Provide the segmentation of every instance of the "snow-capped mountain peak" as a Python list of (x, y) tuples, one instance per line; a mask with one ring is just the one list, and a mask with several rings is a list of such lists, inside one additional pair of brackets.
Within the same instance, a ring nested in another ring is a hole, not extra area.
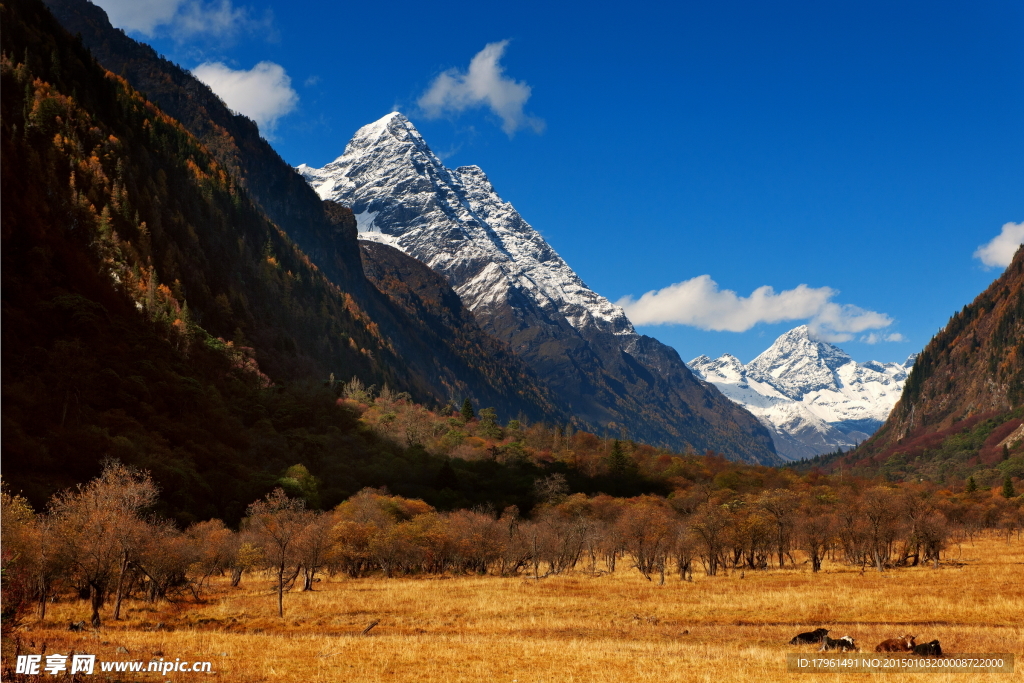
[(322, 198), (345, 204), (354, 212), (360, 239), (393, 245), (445, 277), (484, 330), (519, 354), (572, 414), (591, 429), (627, 429), (634, 438), (669, 445), (680, 450), (711, 448), (733, 458), (765, 464), (780, 463), (768, 430), (748, 412), (728, 400), (713, 387), (698, 381), (672, 348), (637, 333), (620, 307), (590, 289), (534, 228), (497, 191), (488, 176), (477, 165), (447, 169), (404, 115), (393, 113), (360, 129), (348, 144), (343, 155), (319, 169), (303, 165), (297, 168)]
[(471, 311), (495, 305), (501, 300), (524, 294), (543, 310), (562, 315), (572, 327), (583, 331), (592, 326), (617, 335), (637, 335), (621, 308), (591, 290), (539, 234), (496, 191), (484, 171), (475, 165), (449, 170), (433, 152), (408, 118), (396, 111), (358, 130), (340, 158), (319, 169), (303, 165), (296, 168), (321, 196), (350, 206), (357, 217), (360, 239), (387, 243), (400, 249), (445, 275)]
[(767, 349), (745, 366), (730, 353), (713, 360), (704, 355), (694, 359), (687, 365), (702, 379), (718, 387), (726, 396), (750, 410), (772, 431), (777, 451), (785, 457), (793, 459), (855, 446), (879, 427), (899, 398), (915, 356), (903, 363), (870, 361), (858, 364), (840, 348), (815, 338), (808, 326), (801, 326), (783, 334)]
[(752, 378), (771, 385), (787, 396), (798, 401), (808, 392), (826, 389), (837, 389), (841, 383), (836, 372), (853, 361), (845, 352), (832, 344), (814, 339), (809, 326), (803, 325), (784, 333), (766, 350), (749, 363), (746, 371)]

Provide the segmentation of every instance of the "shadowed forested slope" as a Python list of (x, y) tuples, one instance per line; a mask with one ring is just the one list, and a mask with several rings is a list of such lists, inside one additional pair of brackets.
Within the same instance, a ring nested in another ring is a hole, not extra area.
[[(334, 502), (366, 485), (414, 486), (433, 481), (442, 461), (420, 450), (388, 444), (360, 430), (325, 385), (328, 372), (398, 389), (418, 389), (403, 373), (403, 359), (351, 295), (330, 282), (258, 208), (212, 155), (187, 131), (117, 77), (99, 67), (86, 49), (63, 31), (38, 0), (14, 0), (3, 4), (1, 124), (2, 150), (3, 461), (5, 481), (40, 505), (54, 491), (96, 475), (103, 459), (112, 458), (152, 470), (169, 512), (184, 518), (218, 516), (233, 519), (289, 466), (301, 462), (323, 481), (324, 503)], [(478, 486), (501, 499), (501, 486)], [(530, 489), (506, 472), (509, 486)]]
[[(502, 416), (526, 415), (533, 419), (567, 419), (565, 414), (553, 405), (548, 393), (520, 363), (508, 363), (480, 348), (450, 348), (440, 357), (432, 343), (436, 332), (384, 295), (364, 277), (354, 221), (344, 218), (345, 208), (327, 209), (316, 194), (261, 136), (255, 123), (242, 115), (232, 113), (210, 89), (186, 71), (112, 27), (102, 9), (84, 0), (45, 0), (59, 21), (71, 34), (78, 34), (102, 66), (126, 79), (128, 83), (193, 134), (225, 171), (230, 183), (242, 189), (255, 205), (301, 249), (303, 253), (369, 317), (394, 352), (392, 358), (379, 358), (388, 369), (391, 385), (410, 392), (419, 401), (441, 404), (467, 396), (495, 407)], [(324, 377), (329, 371), (347, 379), (352, 373), (346, 368), (322, 367)], [(465, 334), (459, 330), (449, 330), (451, 337)]]
[(866, 474), (879, 473), (889, 478), (925, 478), (940, 482), (962, 481), (973, 475), (978, 485), (996, 483), (1009, 476), (1024, 477), (1024, 269), (1024, 250), (1019, 250), (1009, 267), (990, 287), (954, 316), (921, 352), (906, 383), (901, 398), (880, 430), (856, 451), (827, 462), (829, 468), (852, 468)]

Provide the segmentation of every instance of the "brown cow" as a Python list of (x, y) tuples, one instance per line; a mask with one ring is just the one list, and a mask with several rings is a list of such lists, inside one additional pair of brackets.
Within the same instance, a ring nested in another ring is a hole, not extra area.
[(914, 650), (916, 635), (907, 635), (900, 637), (886, 640), (879, 644), (875, 649), (876, 652), (911, 652)]

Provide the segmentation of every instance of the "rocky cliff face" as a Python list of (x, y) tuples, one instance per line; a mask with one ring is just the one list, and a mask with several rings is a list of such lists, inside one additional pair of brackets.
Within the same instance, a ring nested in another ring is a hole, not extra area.
[(904, 363), (856, 362), (837, 346), (814, 339), (807, 326), (801, 326), (782, 335), (766, 350), (746, 365), (727, 353), (714, 361), (705, 355), (694, 359), (688, 365), (702, 379), (717, 386), (728, 397), (751, 411), (771, 430), (777, 451), (785, 458), (794, 460), (842, 449), (849, 449), (864, 441), (881, 425), (899, 398), (915, 355)]
[(395, 112), (358, 130), (340, 158), (322, 168), (297, 167), (320, 195), (353, 208), (360, 239), (394, 246), (444, 275), (483, 328), (520, 354), (551, 389), (562, 405), (591, 429), (629, 432), (630, 437), (677, 448), (715, 449), (737, 459), (769, 463), (779, 461), (767, 431), (751, 415), (693, 377), (674, 350), (636, 332), (621, 309), (586, 286), (584, 282), (511, 205), (501, 199), (482, 170), (474, 166), (446, 169), (406, 116)]
[[(568, 416), (555, 407), (550, 393), (526, 364), (503, 343), (483, 331), (444, 278), (417, 260), (390, 246), (366, 241), (360, 243), (364, 270), (368, 279), (396, 305), (421, 323), (418, 333), (425, 348), (430, 349), (431, 358), (419, 359), (417, 364), (433, 370), (431, 382), (446, 386), (455, 405), (461, 397), (472, 396), (478, 407), (499, 406), (503, 415), (539, 421), (548, 420), (566, 421)], [(488, 381), (470, 386), (467, 381), (466, 364), (487, 377)], [(518, 413), (509, 412), (508, 406), (519, 406)], [(452, 369), (463, 369), (461, 373), (453, 373)]]

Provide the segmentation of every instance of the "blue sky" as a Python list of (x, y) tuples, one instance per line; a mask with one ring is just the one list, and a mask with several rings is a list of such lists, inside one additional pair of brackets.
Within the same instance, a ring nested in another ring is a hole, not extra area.
[[(953, 312), (968, 303), (994, 279), (1024, 229), (1024, 4), (1013, 2), (817, 2), (615, 3), (296, 3), (231, 0), (99, 0), (116, 24), (188, 69), (195, 69), (252, 116), (288, 163), (319, 166), (338, 157), (354, 130), (396, 108), (407, 115), (448, 165), (479, 164), (505, 199), (538, 229), (592, 288), (614, 301), (623, 300), (640, 330), (676, 347), (684, 359), (729, 352), (748, 362), (784, 330), (810, 321), (857, 359), (900, 360), (921, 349)], [(463, 81), (472, 60), (490, 45), (476, 91)]]

